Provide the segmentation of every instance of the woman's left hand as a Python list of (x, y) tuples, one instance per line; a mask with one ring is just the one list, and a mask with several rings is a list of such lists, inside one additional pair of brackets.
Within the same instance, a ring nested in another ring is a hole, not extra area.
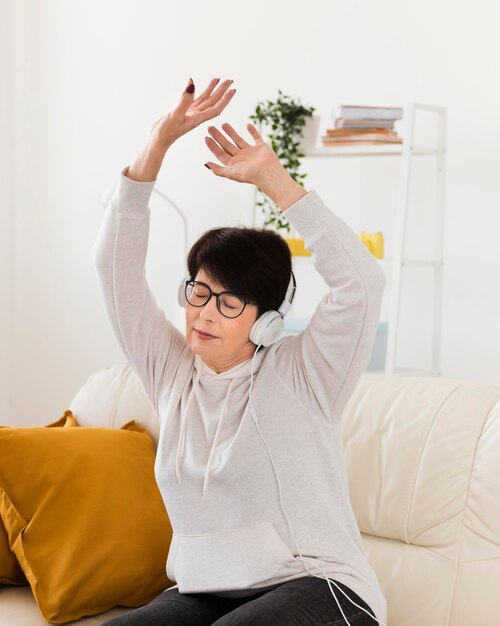
[(208, 131), (211, 136), (205, 138), (207, 146), (225, 167), (210, 161), (206, 164), (216, 175), (240, 182), (253, 184), (265, 191), (270, 182), (284, 175), (289, 176), (270, 145), (266, 143), (256, 128), (250, 122), (246, 127), (256, 144), (250, 144), (241, 137), (229, 124), (225, 123), (221, 126), (233, 141), (228, 140), (215, 126), (209, 126)]

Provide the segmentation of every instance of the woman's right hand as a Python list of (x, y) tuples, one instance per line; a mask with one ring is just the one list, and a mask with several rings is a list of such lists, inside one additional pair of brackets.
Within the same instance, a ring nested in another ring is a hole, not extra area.
[[(192, 79), (190, 79), (180, 98), (178, 105), (169, 113), (161, 118), (155, 123), (150, 132), (150, 144), (165, 151), (180, 137), (204, 122), (218, 116), (231, 100), (237, 89), (227, 90), (234, 80), (228, 79), (222, 82), (217, 89), (213, 91), (220, 79), (214, 77), (199, 97), (195, 99), (195, 88)], [(189, 93), (188, 89), (192, 89), (192, 93)]]

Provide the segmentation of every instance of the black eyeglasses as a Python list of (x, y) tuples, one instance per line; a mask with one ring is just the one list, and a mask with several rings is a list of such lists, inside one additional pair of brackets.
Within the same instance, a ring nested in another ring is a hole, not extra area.
[(193, 306), (200, 307), (206, 305), (212, 296), (216, 296), (217, 308), (222, 315), (228, 318), (235, 318), (242, 314), (247, 304), (258, 304), (257, 302), (245, 299), (238, 295), (228, 291), (217, 293), (212, 291), (208, 285), (199, 281), (186, 281), (185, 290), (186, 301)]

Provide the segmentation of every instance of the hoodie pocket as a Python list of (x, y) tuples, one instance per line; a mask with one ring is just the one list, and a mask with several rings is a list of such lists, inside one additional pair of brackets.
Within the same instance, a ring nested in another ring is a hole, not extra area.
[(269, 585), (284, 577), (303, 571), (304, 567), (301, 561), (296, 559), (271, 522), (265, 522), (254, 526), (216, 533), (200, 535), (181, 535), (174, 533), (170, 547), (167, 562), (167, 577), (177, 583), (180, 593), (212, 592), (260, 587)]

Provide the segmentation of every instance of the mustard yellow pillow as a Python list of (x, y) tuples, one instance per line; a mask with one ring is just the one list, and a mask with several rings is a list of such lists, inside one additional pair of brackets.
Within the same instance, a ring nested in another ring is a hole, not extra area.
[(106, 611), (117, 605), (136, 607), (144, 605), (173, 584), (166, 576), (166, 561), (172, 535), (172, 529), (154, 475), (155, 445), (147, 430), (131, 420), (119, 428), (86, 427), (53, 429), (39, 428), (3, 429), (0, 433), (0, 511), (12, 547), (31, 587), (42, 615), (49, 623), (63, 623)]
[[(0, 516), (0, 584), (21, 586), (29, 584), (23, 572), (15, 555), (10, 549), (8, 537)], [(71, 411), (67, 410), (60, 419), (46, 426), (46, 428), (57, 427), (76, 427), (77, 424)], [(12, 428), (7, 426), (0, 426), (0, 428)]]

